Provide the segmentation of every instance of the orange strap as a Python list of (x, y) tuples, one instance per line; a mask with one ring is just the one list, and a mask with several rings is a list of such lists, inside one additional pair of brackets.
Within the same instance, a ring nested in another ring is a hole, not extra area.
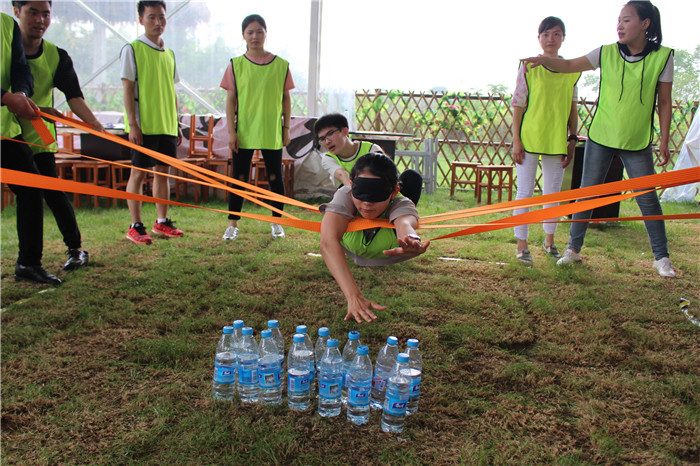
[[(41, 118), (35, 118), (30, 121), (38, 134), (43, 143), (48, 146), (49, 145), (56, 141), (55, 140), (52, 134), (44, 122)], [(39, 111), (38, 113), (41, 115), (48, 115), (43, 112)]]

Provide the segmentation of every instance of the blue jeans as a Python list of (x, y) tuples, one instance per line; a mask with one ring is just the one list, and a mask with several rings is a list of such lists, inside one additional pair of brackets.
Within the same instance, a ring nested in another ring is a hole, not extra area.
[[(633, 178), (655, 174), (654, 163), (651, 145), (640, 151), (628, 151), (604, 147), (588, 139), (586, 143), (585, 149), (581, 188), (604, 183), (605, 178), (614, 156), (618, 155), (622, 161), (629, 178)], [(644, 221), (655, 260), (669, 256), (665, 228), (665, 222), (662, 220)], [(655, 190), (635, 198), (643, 216), (663, 215), (662, 209)], [(584, 222), (571, 223), (568, 247), (575, 251), (580, 251), (583, 245), (588, 223)], [(573, 219), (591, 219), (592, 210), (573, 214)]]

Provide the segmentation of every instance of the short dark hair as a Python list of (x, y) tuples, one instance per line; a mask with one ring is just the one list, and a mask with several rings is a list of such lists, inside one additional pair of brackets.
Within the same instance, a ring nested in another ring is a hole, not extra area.
[[(19, 10), (28, 3), (30, 2), (28, 1), (14, 1), (14, 0), (11, 2), (13, 7), (17, 7)], [(52, 1), (48, 1), (49, 4), (52, 8)]]
[(650, 19), (650, 24), (645, 32), (647, 40), (652, 43), (652, 50), (657, 50), (660, 48), (662, 41), (662, 35), (659, 9), (649, 1), (632, 0), (625, 5), (634, 7), (640, 20), (644, 21), (646, 19)]
[(555, 27), (559, 26), (561, 29), (564, 36), (566, 35), (566, 32), (564, 22), (560, 18), (552, 16), (548, 16), (539, 24), (538, 34), (541, 34), (546, 31)]
[(159, 0), (154, 1), (139, 1), (137, 7), (139, 17), (142, 17), (147, 7), (152, 7), (163, 6), (164, 11), (168, 11), (166, 6), (165, 1)]
[(338, 113), (333, 113), (322, 116), (318, 119), (315, 124), (314, 128), (315, 136), (318, 137), (318, 133), (322, 130), (326, 128), (336, 128), (340, 130), (344, 129), (349, 127), (347, 118), (343, 115)]
[(267, 31), (267, 28), (265, 20), (259, 15), (257, 14), (252, 14), (246, 17), (245, 17), (242, 23), (242, 33), (244, 33), (246, 28), (253, 22), (257, 22), (262, 26), (265, 31)]
[(399, 182), (398, 177), (398, 170), (392, 159), (382, 153), (376, 152), (370, 152), (358, 158), (350, 173), (351, 180), (356, 178), (365, 170), (369, 171), (372, 175), (376, 176), (393, 188), (397, 186)]

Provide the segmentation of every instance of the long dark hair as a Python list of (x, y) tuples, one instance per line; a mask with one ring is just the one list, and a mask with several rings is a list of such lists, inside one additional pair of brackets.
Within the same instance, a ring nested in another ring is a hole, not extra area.
[(649, 19), (650, 23), (648, 28), (646, 30), (646, 37), (651, 45), (651, 49), (655, 51), (660, 48), (662, 41), (662, 35), (659, 9), (649, 1), (636, 0), (632, 0), (625, 5), (634, 7), (641, 21)]

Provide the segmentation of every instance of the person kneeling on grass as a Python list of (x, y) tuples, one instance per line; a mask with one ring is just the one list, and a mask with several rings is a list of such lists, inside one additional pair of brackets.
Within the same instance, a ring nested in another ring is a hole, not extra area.
[[(337, 190), (331, 202), (320, 206), (319, 210), (324, 215), (321, 225), (321, 253), (328, 268), (346, 297), (349, 309), (344, 319), (354, 318), (359, 324), (363, 321), (372, 322), (376, 317), (373, 311), (387, 309), (363, 296), (353, 277), (345, 255), (350, 256), (357, 265), (366, 266), (387, 265), (404, 261), (425, 253), (431, 241), (422, 242), (416, 232), (419, 217), (414, 202), (406, 196), (398, 196), (401, 187), (396, 166), (390, 158), (381, 153), (368, 153), (358, 159), (350, 173), (351, 186), (344, 186)], [(381, 227), (346, 233), (347, 226), (357, 215), (367, 219), (387, 218), (396, 229)]]

